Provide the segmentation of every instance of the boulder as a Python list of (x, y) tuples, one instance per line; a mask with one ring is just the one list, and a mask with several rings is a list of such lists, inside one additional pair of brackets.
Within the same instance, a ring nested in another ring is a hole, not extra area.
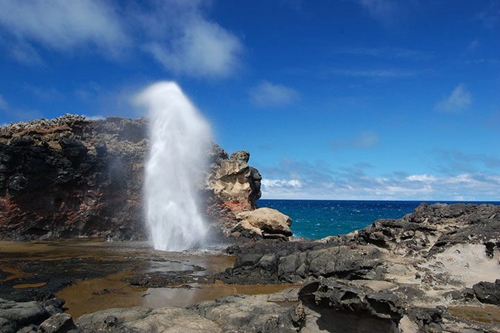
[(240, 222), (233, 228), (233, 232), (240, 231), (247, 231), (252, 237), (267, 238), (281, 238), (285, 239), (292, 235), (290, 227), (292, 222), (290, 217), (274, 209), (268, 208), (260, 208), (250, 211), (241, 212), (236, 215), (236, 219)]

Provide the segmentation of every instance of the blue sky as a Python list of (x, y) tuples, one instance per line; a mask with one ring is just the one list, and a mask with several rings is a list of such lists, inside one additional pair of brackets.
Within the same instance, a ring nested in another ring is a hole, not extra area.
[(133, 118), (145, 115), (130, 103), (134, 96), (151, 83), (162, 80), (176, 81), (212, 125), (215, 140), (230, 153), (239, 150), (251, 151), (251, 163), (263, 174), (263, 198), (466, 200), (500, 200), (500, 0), (401, 1), (397, 0), (343, 0), (338, 1), (262, 0), (247, 1), (207, 0), (130, 1), (0, 0), (0, 124), (72, 113), (98, 118), (113, 115)]

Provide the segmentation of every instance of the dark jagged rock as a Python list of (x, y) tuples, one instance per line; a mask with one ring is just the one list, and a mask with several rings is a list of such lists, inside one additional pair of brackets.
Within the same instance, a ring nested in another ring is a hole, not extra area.
[[(330, 237), (317, 241), (294, 241), (286, 243), (259, 243), (229, 247), (228, 251), (237, 256), (235, 264), (219, 277), (226, 283), (306, 282), (301, 291), (301, 300), (306, 307), (306, 331), (346, 332), (360, 330), (361, 323), (365, 320), (369, 323), (364, 329), (371, 332), (453, 332), (500, 332), (494, 328), (496, 323), (500, 323), (500, 316), (477, 320), (471, 320), (469, 315), (460, 316), (456, 314), (472, 312), (482, 303), (498, 304), (500, 279), (493, 283), (483, 281), (488, 277), (500, 277), (500, 207), (495, 205), (471, 205), (422, 204), (412, 213), (395, 220), (380, 219), (364, 229), (346, 235)], [(377, 317), (376, 311), (389, 311), (393, 317), (384, 319)], [(448, 307), (465, 307), (452, 313), (447, 311)]]
[(500, 233), (498, 226), (500, 222), (500, 207), (493, 205), (459, 204), (450, 205), (446, 204), (422, 204), (412, 213), (407, 215), (401, 219), (395, 220), (379, 219), (370, 226), (359, 231), (357, 239), (374, 245), (396, 251), (404, 255), (411, 255), (415, 253), (426, 254), (435, 254), (454, 244), (464, 243), (471, 244), (488, 244), (487, 251), (492, 252), (492, 249), (499, 245)]
[(42, 304), (34, 301), (26, 302), (16, 302), (7, 300), (0, 298), (0, 332), (5, 333), (15, 333), (26, 327), (28, 332), (33, 326), (37, 326), (46, 320), (50, 318), (53, 313), (55, 315), (63, 311), (59, 306), (56, 311), (54, 305), (60, 305), (65, 304), (56, 301)]
[(304, 284), (299, 292), (299, 298), (305, 306), (317, 314), (308, 316), (310, 317), (317, 318), (315, 323), (319, 329), (326, 329), (331, 332), (356, 332), (360, 331), (381, 332), (397, 332), (396, 328), (404, 314), (404, 310), (400, 303), (399, 297), (392, 293), (388, 292), (366, 292), (357, 287), (349, 286), (347, 281), (343, 281), (331, 278), (321, 278), (318, 280)]
[(488, 304), (500, 305), (500, 279), (497, 279), (494, 283), (482, 281), (476, 284), (472, 288), (476, 297), (480, 302)]

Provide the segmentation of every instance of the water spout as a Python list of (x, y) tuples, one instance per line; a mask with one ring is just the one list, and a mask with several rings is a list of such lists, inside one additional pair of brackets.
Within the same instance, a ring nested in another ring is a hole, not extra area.
[(199, 189), (204, 179), (204, 175), (207, 163), (207, 152), (210, 142), (210, 127), (194, 106), (174, 82), (161, 82), (152, 85), (138, 95), (137, 103), (148, 108), (150, 148), (149, 154), (145, 165), (145, 181), (144, 186), (146, 223), (155, 249), (166, 251), (181, 251), (201, 244), (206, 233), (206, 227), (200, 211)]

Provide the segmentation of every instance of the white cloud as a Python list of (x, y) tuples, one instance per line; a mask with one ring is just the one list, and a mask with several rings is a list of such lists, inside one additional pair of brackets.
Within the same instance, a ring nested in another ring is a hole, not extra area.
[(471, 105), (472, 101), (471, 93), (467, 90), (463, 84), (459, 84), (453, 91), (449, 96), (445, 98), (438, 102), (435, 106), (435, 110), (440, 111), (451, 113), (456, 113), (460, 112)]
[(466, 173), (467, 174), (460, 174), (456, 176), (448, 177), (444, 180), (445, 183), (450, 184), (469, 184), (475, 182), (476, 182), (471, 175)]
[(182, 73), (191, 76), (218, 77), (230, 76), (239, 65), (239, 56), (242, 50), (242, 45), (236, 37), (215, 23), (209, 22), (199, 17), (196, 17), (187, 22), (182, 28), (183, 34), (167, 43), (155, 42), (149, 43), (144, 46), (144, 50), (152, 55), (156, 61), (160, 63), (167, 69), (177, 73)]
[(55, 0), (40, 1), (30, 0), (25, 1), (3, 0), (0, 12), (0, 25), (6, 28), (9, 33), (13, 36), (15, 56), (22, 62), (32, 59), (40, 59), (34, 48), (37, 44), (46, 48), (61, 51), (66, 51), (85, 46), (103, 50), (109, 55), (116, 55), (129, 41), (115, 10), (102, 1), (88, 0), (77, 1)]
[(267, 188), (275, 188), (280, 187), (278, 188), (287, 187), (298, 188), (302, 187), (302, 183), (300, 180), (294, 179), (290, 180), (276, 179), (263, 179), (262, 181), (262, 185), (263, 185)]
[(255, 87), (250, 91), (250, 98), (253, 103), (258, 106), (262, 107), (266, 107), (281, 106), (290, 104), (297, 100), (299, 96), (298, 92), (291, 88), (282, 85), (276, 84), (271, 83), (267, 81), (264, 81)]
[(422, 175), (411, 175), (405, 178), (410, 181), (425, 182), (433, 182), (437, 180), (438, 179), (434, 176), (425, 174), (420, 174)]

